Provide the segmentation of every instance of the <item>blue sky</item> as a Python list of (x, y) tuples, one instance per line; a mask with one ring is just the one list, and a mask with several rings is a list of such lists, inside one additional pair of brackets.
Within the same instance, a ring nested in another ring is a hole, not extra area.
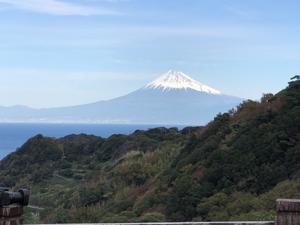
[(48, 107), (81, 104), (123, 95), (140, 87), (170, 69), (181, 70), (201, 82), (220, 90), (224, 93), (247, 98), (257, 99), (264, 93), (277, 91), (285, 87), (291, 76), (300, 72), (300, 39), (300, 1), (296, 0), (172, 0), (6, 0), (0, 0), (0, 105), (27, 105), (35, 107)]

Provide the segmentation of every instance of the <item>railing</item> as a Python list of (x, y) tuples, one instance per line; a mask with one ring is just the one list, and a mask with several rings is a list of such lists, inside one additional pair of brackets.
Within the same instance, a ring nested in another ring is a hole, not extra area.
[[(107, 223), (87, 224), (85, 223), (84, 225), (273, 225), (275, 224), (274, 221), (263, 221), (259, 222), (255, 221), (237, 221), (235, 222), (173, 222), (155, 223)], [(67, 224), (70, 225), (81, 225), (83, 224)], [(56, 224), (46, 224), (49, 225), (58, 225)]]
[[(300, 200), (290, 199), (278, 199), (276, 202), (276, 207), (277, 215), (274, 221), (247, 221), (225, 222), (180, 222), (148, 223), (97, 223), (97, 225), (300, 225)], [(0, 225), (21, 225), (22, 223), (23, 205), (13, 204), (12, 205), (0, 207)], [(86, 225), (96, 225), (94, 224), (83, 224)], [(76, 223), (72, 225), (77, 225)]]

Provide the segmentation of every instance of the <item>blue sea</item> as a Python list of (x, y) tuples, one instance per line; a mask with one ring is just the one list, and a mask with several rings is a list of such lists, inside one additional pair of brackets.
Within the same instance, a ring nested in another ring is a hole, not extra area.
[(138, 129), (142, 130), (146, 130), (150, 128), (157, 127), (157, 125), (133, 125), (97, 124), (39, 124), (17, 123), (15, 124), (7, 123), (0, 124), (0, 159), (1, 159), (10, 153), (14, 151), (23, 144), (30, 138), (38, 134), (51, 137), (62, 137), (71, 134), (82, 134), (80, 133), (90, 134), (103, 137), (107, 137), (113, 134), (128, 134), (133, 132)]

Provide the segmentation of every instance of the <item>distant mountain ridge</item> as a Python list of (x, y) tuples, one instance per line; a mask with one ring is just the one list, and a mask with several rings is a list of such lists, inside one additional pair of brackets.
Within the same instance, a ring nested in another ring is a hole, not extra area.
[(40, 109), (35, 109), (24, 107), (0, 107), (0, 122), (48, 122), (71, 123), (109, 123), (132, 124), (154, 124), (187, 125), (202, 125), (213, 119), (216, 114), (224, 112), (238, 105), (242, 100), (241, 98), (225, 95), (213, 88), (203, 84), (191, 78), (187, 75), (181, 72), (170, 70), (152, 82), (137, 90), (126, 95), (106, 101), (101, 101), (89, 104), (67, 107)]

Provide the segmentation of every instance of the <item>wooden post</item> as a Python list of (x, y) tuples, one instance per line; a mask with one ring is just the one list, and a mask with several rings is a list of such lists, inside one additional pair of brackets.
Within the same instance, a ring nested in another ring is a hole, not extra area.
[(276, 202), (276, 209), (277, 213), (275, 225), (300, 225), (300, 199), (278, 199)]
[(0, 207), (0, 225), (21, 225), (22, 223), (23, 206), (22, 206), (18, 204), (12, 204), (12, 205)]

